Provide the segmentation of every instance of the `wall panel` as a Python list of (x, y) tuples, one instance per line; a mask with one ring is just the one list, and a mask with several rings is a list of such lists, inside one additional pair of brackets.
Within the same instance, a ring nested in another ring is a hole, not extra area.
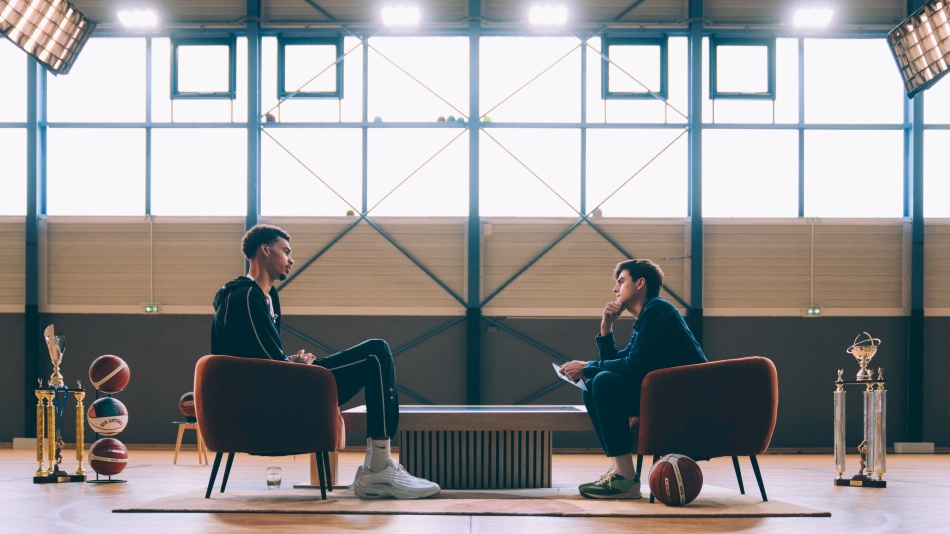
[[(325, 314), (395, 314), (450, 315), (463, 313), (463, 306), (379, 232), (363, 221), (327, 248), (354, 220), (272, 221), (291, 233), (295, 270), (300, 274), (281, 289), (282, 307), (300, 313)], [(465, 277), (465, 224), (462, 220), (440, 219), (417, 221), (393, 219), (373, 220), (382, 230), (454, 292), (464, 299)], [(316, 254), (321, 254), (309, 267), (303, 268)]]
[(867, 222), (790, 220), (749, 222), (717, 221), (704, 225), (704, 308), (708, 314), (799, 315), (802, 308), (813, 303), (822, 306), (822, 313), (861, 315), (901, 315), (909, 303), (905, 272), (907, 268), (908, 226), (904, 221)]
[(71, 219), (45, 219), (41, 225), (45, 238), (45, 269), (41, 278), (41, 303), (45, 303), (45, 311), (75, 311), (87, 313), (141, 313), (143, 304), (153, 302), (161, 304), (163, 313), (209, 313), (214, 292), (227, 280), (245, 273), (239, 244), (244, 228), (243, 221), (203, 221), (172, 219), (157, 219), (152, 223), (145, 219), (111, 221)]
[[(595, 223), (628, 254), (622, 252), (586, 223), (580, 225), (509, 284), (488, 303), (485, 310), (486, 315), (548, 316), (599, 316), (605, 303), (613, 299), (613, 285), (612, 272), (616, 264), (629, 256), (653, 259), (664, 269), (666, 287), (688, 302), (687, 285), (687, 225), (681, 221), (632, 221), (600, 220)], [(573, 222), (494, 220), (487, 224), (483, 234), (483, 299), (495, 292), (568, 229)], [(678, 304), (667, 292), (665, 297)]]
[(22, 312), (25, 301), (25, 224), (20, 220), (1, 220), (0, 225), (0, 247), (4, 252), (0, 257), (0, 311), (15, 312)]
[(938, 222), (930, 221), (925, 224), (924, 283), (924, 305), (927, 310), (928, 315), (932, 314), (947, 315), (950, 311), (950, 224), (944, 221)]

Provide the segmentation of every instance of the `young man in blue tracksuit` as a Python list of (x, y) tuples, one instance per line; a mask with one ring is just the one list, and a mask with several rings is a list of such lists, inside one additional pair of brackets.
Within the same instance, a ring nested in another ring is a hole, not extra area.
[(435, 483), (409, 475), (391, 456), (390, 441), (397, 431), (399, 411), (393, 356), (387, 343), (380, 339), (370, 339), (348, 349), (320, 359), (302, 350), (288, 356), (283, 352), (280, 334), (282, 320), (278, 293), (273, 283), (286, 278), (293, 266), (289, 234), (274, 225), (257, 225), (247, 232), (242, 241), (242, 250), (249, 263), (249, 273), (227, 283), (219, 289), (213, 301), (215, 312), (211, 334), (211, 353), (319, 365), (331, 371), (336, 379), (339, 404), (343, 404), (361, 390), (365, 391), (369, 440), (366, 460), (358, 472), (353, 484), (354, 491), (360, 498), (423, 498), (438, 494), (441, 488)]
[[(616, 300), (605, 305), (599, 334), (595, 338), (600, 358), (594, 362), (572, 361), (561, 366), (560, 371), (573, 380), (585, 378), (587, 390), (583, 392), (583, 398), (597, 435), (612, 464), (608, 472), (595, 482), (581, 485), (578, 490), (584, 497), (608, 499), (637, 499), (641, 497), (639, 477), (633, 464), (633, 449), (628, 417), (638, 415), (642, 381), (649, 372), (659, 369), (705, 362), (706, 357), (677, 309), (658, 295), (663, 283), (663, 271), (650, 260), (641, 259), (620, 262), (614, 270)], [(636, 318), (630, 342), (621, 350), (616, 346), (612, 328), (625, 309)]]

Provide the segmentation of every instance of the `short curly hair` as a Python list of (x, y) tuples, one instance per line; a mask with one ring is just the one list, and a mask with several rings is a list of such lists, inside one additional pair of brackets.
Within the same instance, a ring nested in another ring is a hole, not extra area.
[(643, 276), (647, 285), (647, 296), (650, 298), (658, 296), (663, 285), (664, 275), (663, 271), (657, 264), (650, 260), (646, 259), (633, 259), (618, 263), (614, 271), (614, 279), (618, 279), (622, 271), (626, 270), (630, 275), (634, 282)]
[(253, 259), (262, 245), (269, 245), (274, 243), (280, 238), (284, 238), (289, 242), (291, 238), (289, 234), (277, 226), (264, 224), (258, 224), (248, 230), (242, 239), (241, 245), (244, 256), (249, 260)]

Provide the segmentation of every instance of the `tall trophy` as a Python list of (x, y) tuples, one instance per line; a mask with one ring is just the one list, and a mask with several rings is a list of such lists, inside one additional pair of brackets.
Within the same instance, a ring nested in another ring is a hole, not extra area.
[(50, 376), (49, 383), (50, 388), (60, 388), (64, 387), (64, 380), (59, 368), (65, 351), (66, 343), (65, 334), (54, 334), (54, 325), (50, 324), (44, 331), (44, 335), (53, 367), (53, 374)]
[[(855, 381), (845, 381), (842, 377), (844, 370), (839, 368), (834, 393), (834, 446), (837, 477), (834, 482), (836, 486), (886, 488), (886, 482), (883, 478), (886, 468), (886, 392), (882, 368), (878, 368), (877, 379), (867, 367), (880, 345), (880, 341), (864, 331), (846, 351), (858, 361), (860, 368)], [(859, 455), (859, 472), (851, 478), (844, 478), (846, 456), (845, 435), (846, 417), (846, 386), (857, 386), (863, 388), (863, 397), (864, 418), (863, 422), (864, 438), (857, 448)]]
[[(65, 350), (65, 335), (55, 333), (53, 324), (45, 329), (44, 334), (54, 371), (44, 389), (42, 379), (38, 379), (38, 386), (34, 393), (38, 399), (36, 415), (36, 457), (38, 468), (33, 477), (33, 483), (83, 482), (87, 479), (82, 465), (84, 452), (84, 422), (85, 412), (83, 408), (84, 391), (77, 381), (77, 389), (69, 390), (60, 371), (60, 367)], [(73, 394), (76, 404), (76, 458), (78, 466), (74, 474), (68, 473), (61, 468), (63, 444), (61, 424), (70, 392)], [(44, 465), (44, 459), (49, 463)]]

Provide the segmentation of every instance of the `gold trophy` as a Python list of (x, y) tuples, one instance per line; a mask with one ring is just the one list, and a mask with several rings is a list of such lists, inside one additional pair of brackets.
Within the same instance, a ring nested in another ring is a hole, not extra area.
[(44, 334), (53, 367), (53, 373), (49, 380), (49, 388), (56, 388), (64, 386), (64, 379), (59, 369), (65, 350), (66, 339), (64, 334), (55, 335), (54, 330), (54, 325), (51, 324), (45, 329)]
[[(837, 370), (834, 395), (834, 457), (837, 476), (834, 482), (835, 486), (886, 488), (886, 481), (882, 479), (886, 471), (886, 383), (882, 368), (878, 368), (877, 379), (867, 367), (881, 342), (864, 331), (846, 351), (859, 361), (860, 369), (854, 382), (844, 381), (842, 377), (844, 369)], [(851, 478), (844, 478), (846, 458), (846, 409), (846, 386), (857, 386), (863, 389), (863, 405), (864, 413), (863, 422), (864, 438), (857, 448), (859, 456), (859, 472)]]
[(848, 353), (853, 355), (860, 365), (860, 369), (856, 379), (859, 381), (868, 381), (872, 380), (873, 376), (872, 372), (866, 368), (876, 353), (877, 348), (880, 344), (880, 340), (872, 337), (869, 333), (864, 332), (855, 338), (854, 343), (847, 350)]
[[(84, 435), (83, 431), (84, 419), (83, 401), (85, 393), (78, 381), (78, 389), (72, 391), (76, 404), (76, 457), (78, 461), (78, 467), (75, 474), (70, 475), (61, 469), (63, 442), (61, 432), (61, 421), (70, 392), (59, 370), (65, 350), (65, 335), (55, 334), (53, 325), (49, 325), (44, 331), (45, 337), (53, 366), (53, 373), (44, 389), (42, 379), (38, 379), (38, 386), (35, 392), (38, 401), (36, 409), (36, 456), (38, 468), (33, 477), (33, 483), (85, 482), (86, 478), (82, 465), (84, 446)], [(44, 468), (44, 456), (48, 463)]]

